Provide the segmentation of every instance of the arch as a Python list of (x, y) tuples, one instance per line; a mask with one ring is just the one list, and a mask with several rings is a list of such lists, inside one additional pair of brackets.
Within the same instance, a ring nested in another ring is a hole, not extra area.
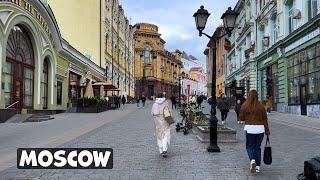
[(48, 102), (49, 108), (54, 104), (56, 104), (54, 97), (56, 92), (54, 87), (55, 83), (55, 79), (57, 59), (53, 51), (48, 48), (44, 51), (42, 58), (42, 65), (45, 60), (46, 60), (48, 64), (48, 89), (49, 87), (48, 94)]
[(3, 73), (5, 81), (5, 86), (4, 90), (5, 96), (5, 105), (8, 106), (12, 104), (12, 103), (16, 103), (14, 107), (19, 109), (24, 108), (33, 108), (34, 84), (34, 53), (32, 44), (28, 33), (25, 28), (20, 25), (15, 25), (8, 34), (8, 39), (6, 45), (6, 59), (5, 64), (3, 69)]
[[(5, 57), (3, 55), (3, 50), (4, 52), (3, 47), (4, 49), (3, 41), (2, 41), (4, 38), (3, 32), (1, 26), (0, 29), (0, 71), (1, 69), (0, 74), (0, 79), (2, 79), (2, 72), (3, 60), (1, 58)], [(0, 99), (4, 99), (3, 96), (2, 83), (0, 83)], [(4, 108), (4, 104), (3, 103), (5, 102), (1, 101), (0, 102), (0, 108)]]
[[(11, 31), (15, 26), (19, 26), (23, 28), (26, 32), (30, 40), (33, 51), (33, 60), (34, 64), (33, 77), (33, 97), (32, 101), (33, 107), (31, 108), (35, 108), (38, 104), (40, 104), (40, 69), (41, 68), (40, 61), (40, 53), (41, 41), (39, 40), (39, 36), (36, 35), (39, 34), (38, 28), (37, 30), (36, 26), (37, 27), (34, 23), (28, 16), (21, 14), (17, 14), (8, 21), (8, 25), (4, 30), (5, 37), (4, 35), (4, 45), (3, 49), (7, 48), (7, 45), (9, 37)], [(3, 56), (2, 62), (6, 62), (6, 58), (7, 54), (3, 51)]]

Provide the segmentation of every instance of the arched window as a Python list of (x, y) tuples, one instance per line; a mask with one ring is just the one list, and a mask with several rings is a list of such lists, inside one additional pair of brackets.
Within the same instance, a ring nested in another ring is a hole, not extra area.
[(48, 60), (46, 57), (43, 63), (43, 68), (41, 80), (41, 94), (42, 96), (41, 101), (42, 106), (43, 104), (43, 109), (47, 109), (48, 107), (48, 74), (49, 70), (48, 65)]
[(19, 109), (24, 108), (32, 108), (33, 104), (33, 91), (34, 83), (33, 85), (34, 67), (34, 54), (32, 44), (27, 32), (23, 27), (18, 25), (14, 26), (10, 33), (7, 44), (6, 51), (6, 62), (4, 68), (5, 92), (5, 105), (8, 106), (14, 103), (16, 104), (12, 107)]

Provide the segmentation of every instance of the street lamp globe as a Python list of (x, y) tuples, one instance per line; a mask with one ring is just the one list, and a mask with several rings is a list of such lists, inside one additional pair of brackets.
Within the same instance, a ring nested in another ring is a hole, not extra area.
[(239, 14), (239, 13), (236, 12), (231, 9), (231, 8), (230, 6), (222, 16), (221, 19), (223, 19), (224, 27), (224, 28), (230, 38), (232, 30), (236, 27), (235, 26), (236, 19)]
[(202, 32), (205, 28), (207, 20), (210, 15), (206, 9), (205, 10), (203, 4), (193, 16), (195, 19), (196, 26), (199, 31), (199, 34), (201, 37), (202, 33)]

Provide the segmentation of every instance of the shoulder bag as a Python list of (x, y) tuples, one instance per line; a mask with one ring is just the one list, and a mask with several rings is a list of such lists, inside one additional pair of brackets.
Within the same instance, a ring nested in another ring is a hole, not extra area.
[(170, 125), (174, 123), (175, 123), (175, 122), (174, 118), (173, 118), (168, 106), (166, 105), (163, 110), (163, 115), (166, 122)]
[(267, 136), (265, 147), (264, 149), (263, 160), (266, 165), (271, 165), (272, 161), (272, 150), (270, 145), (269, 136)]

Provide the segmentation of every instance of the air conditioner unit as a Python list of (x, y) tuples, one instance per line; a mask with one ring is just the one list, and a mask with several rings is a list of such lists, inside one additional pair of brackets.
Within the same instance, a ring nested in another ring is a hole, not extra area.
[(295, 19), (300, 19), (301, 17), (301, 11), (299, 9), (296, 9), (292, 10), (292, 18)]

